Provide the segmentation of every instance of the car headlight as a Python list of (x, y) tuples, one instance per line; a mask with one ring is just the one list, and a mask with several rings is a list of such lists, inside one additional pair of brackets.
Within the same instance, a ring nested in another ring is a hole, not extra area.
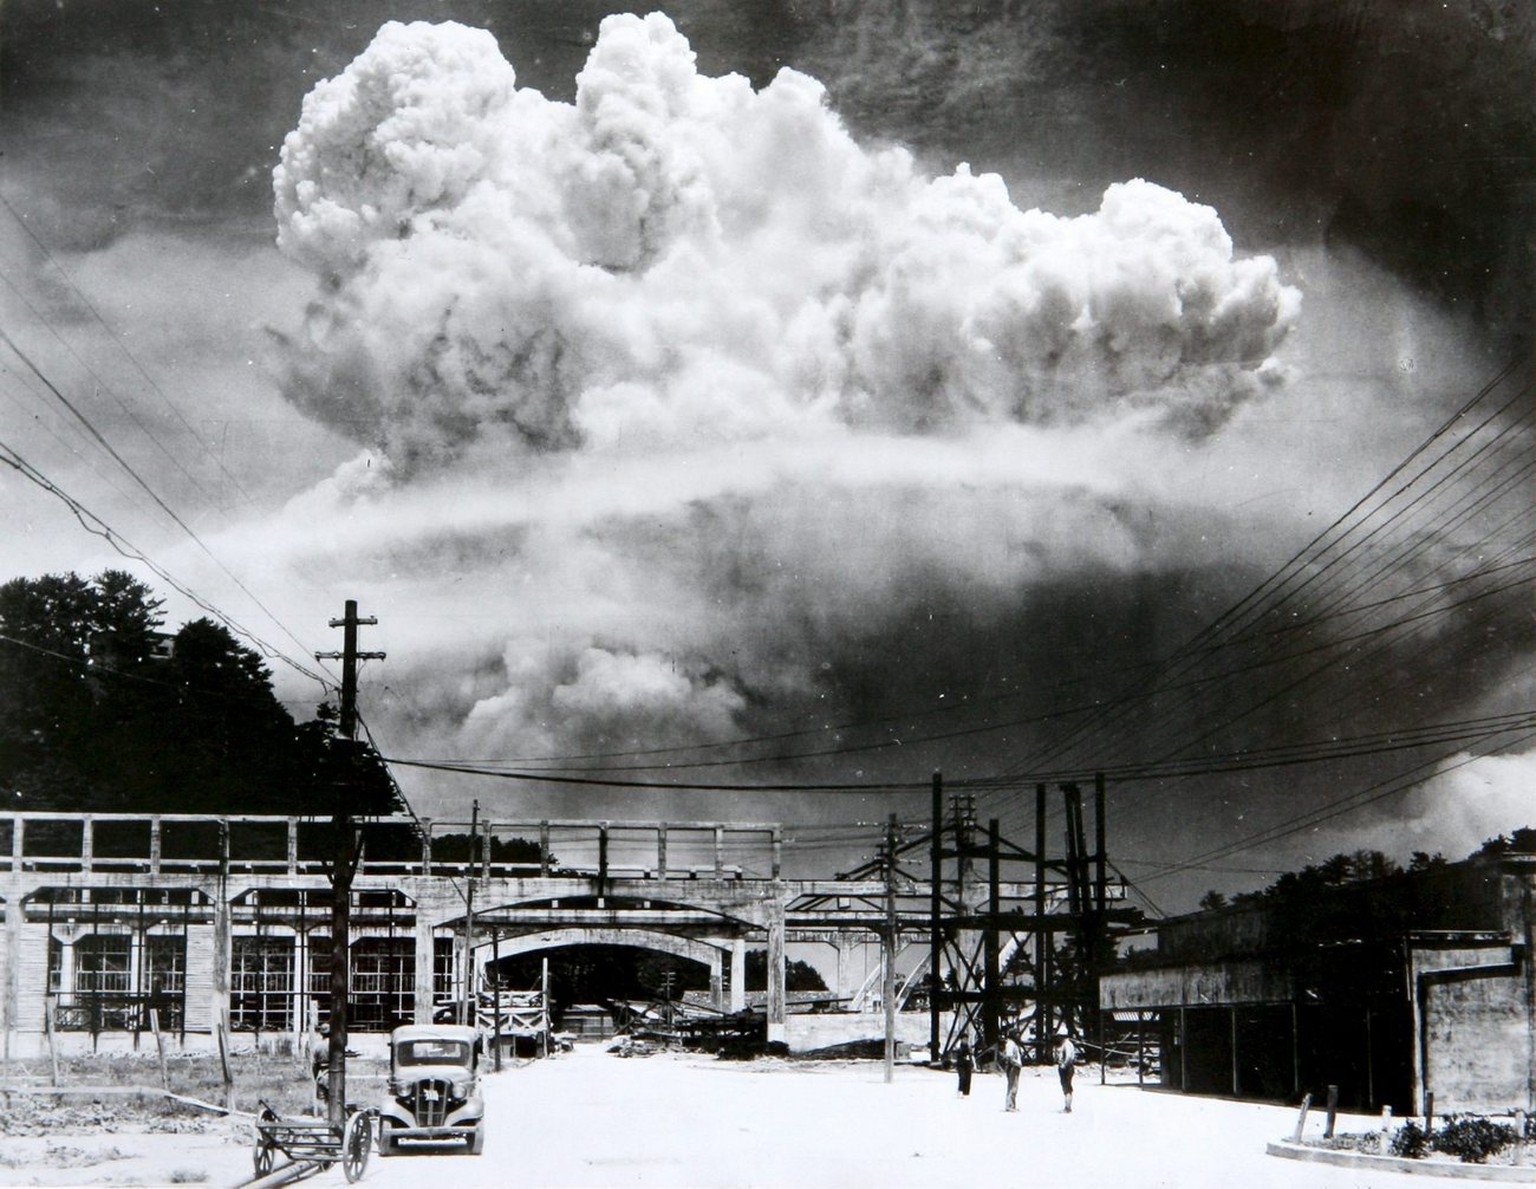
[(450, 1083), (450, 1092), (455, 1098), (460, 1099), (468, 1098), (472, 1087), (472, 1082), (467, 1081), (456, 1080)]

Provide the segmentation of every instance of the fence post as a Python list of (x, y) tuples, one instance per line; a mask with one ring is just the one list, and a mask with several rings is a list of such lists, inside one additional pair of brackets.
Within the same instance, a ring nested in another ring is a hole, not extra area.
[(227, 1033), (222, 1022), (217, 1022), (216, 1027), (216, 1033), (224, 1089), (225, 1107), (234, 1110), (234, 1099), (233, 1078), (229, 1062)]
[(1392, 1124), (1392, 1108), (1389, 1104), (1382, 1107), (1379, 1143), (1379, 1151), (1381, 1155), (1389, 1155)]
[(1311, 1105), (1312, 1095), (1308, 1091), (1303, 1098), (1292, 1140), (1298, 1143), (1302, 1140), (1306, 1119)]
[(59, 1065), (56, 1038), (56, 1013), (57, 1001), (51, 997), (45, 1002), (45, 1029), (51, 1064), (51, 1084), (56, 1087), (59, 1085)]
[(1330, 1084), (1327, 1089), (1325, 1138), (1332, 1138), (1334, 1134), (1339, 1094), (1339, 1086)]
[(158, 1058), (161, 1076), (162, 1088), (168, 1090), (168, 1069), (163, 1036), (161, 1030), (158, 1009), (151, 1007), (148, 1012), (152, 1032), (157, 1046)]

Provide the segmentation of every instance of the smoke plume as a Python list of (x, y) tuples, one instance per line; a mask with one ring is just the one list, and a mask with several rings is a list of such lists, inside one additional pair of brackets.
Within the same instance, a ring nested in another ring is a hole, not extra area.
[(1269, 258), (1239, 259), (1215, 212), (1143, 181), (1111, 186), (1096, 214), (1067, 219), (1015, 208), (997, 176), (921, 177), (902, 149), (866, 150), (849, 138), (814, 81), (788, 69), (757, 93), (740, 76), (702, 77), (687, 43), (663, 15), (606, 19), (569, 105), (520, 89), (491, 35), (456, 25), (388, 25), (349, 69), (311, 92), (276, 175), (279, 246), (323, 279), (290, 391), (316, 415), (383, 451), (406, 470), (445, 465), (477, 444), (513, 452), (757, 439), (834, 425), (930, 435), (995, 424), (1060, 425), (1139, 410), (1202, 437), (1263, 386), (1265, 363), (1292, 323), (1298, 302)]

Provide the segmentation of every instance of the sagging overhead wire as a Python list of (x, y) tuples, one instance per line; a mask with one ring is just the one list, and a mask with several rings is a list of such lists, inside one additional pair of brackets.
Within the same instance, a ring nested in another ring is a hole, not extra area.
[(31, 464), (6, 442), (0, 440), (0, 462), (10, 466), (27, 480), (65, 504), (85, 531), (101, 538), (119, 555), (144, 565), (171, 588), (216, 619), (236, 635), (252, 644), (264, 658), (283, 662), (304, 676), (316, 681), (328, 692), (337, 688), (335, 680), (288, 655), (252, 632), (219, 608), (180, 582), (151, 557), (136, 547), (109, 524)]
[[(1508, 381), (1519, 361), (1504, 369), (1375, 486), (1262, 583), (1162, 661), (1160, 678), (1140, 686), (1126, 686), (1101, 709), (1015, 763), (1013, 773), (1055, 766), (1051, 761), (1095, 748), (1095, 768), (1115, 759), (1117, 740), (1147, 736), (1173, 740), (1163, 754), (1169, 757), (1190, 751), (1201, 740), (1168, 728), (1170, 722), (1205, 722), (1207, 738), (1213, 726), (1232, 726), (1259, 707), (1249, 698), (1224, 695), (1234, 670), (1211, 672), (1206, 666), (1215, 654), (1251, 648), (1237, 672), (1279, 664), (1284, 659), (1265, 647), (1266, 641), (1305, 622), (1356, 614), (1351, 601), (1368, 592), (1378, 604), (1382, 582), (1417, 565), (1436, 573), (1458, 564), (1462, 570), (1436, 583), (1415, 582), (1429, 602), (1451, 582), (1462, 586), (1485, 575), (1488, 559), (1474, 556), (1470, 545), (1445, 549), (1451, 531), (1516, 495), (1529, 461), (1523, 439), (1529, 412), (1511, 416), (1517, 403), (1529, 399), (1529, 385), (1517, 385), (1453, 442), (1442, 441)], [(1403, 615), (1375, 630), (1403, 627), (1455, 608), (1441, 605)], [(1492, 448), (1520, 460), (1513, 468), (1507, 457), (1491, 470), (1471, 465), (1472, 458), (1485, 463)], [(1222, 697), (1209, 714), (1198, 714), (1201, 696)], [(1302, 676), (1301, 682), (1332, 675), (1324, 665)], [(1401, 536), (1390, 542), (1382, 536), (1388, 525)], [(1320, 648), (1340, 648), (1349, 642), (1326, 641)], [(1508, 527), (1527, 505), (1500, 522)], [(1236, 696), (1250, 691), (1233, 687)]]
[(1315, 810), (1288, 818), (1277, 824), (1170, 865), (1143, 882), (1163, 878), (1273, 842), (1408, 791), (1420, 785), (1430, 776), (1442, 776), (1490, 755), (1502, 754), (1536, 738), (1536, 728), (1517, 734), (1495, 747), (1447, 762), (1448, 756), (1442, 755), (1326, 803)]
[[(4, 328), (0, 326), (0, 338), (37, 378), (86, 428), (89, 433), (153, 501), (185, 534), (285, 635), (302, 648), (304, 644), (246, 585), (207, 545), (201, 538), (158, 494), (138, 472), (126, 461), (87, 417), (65, 396), (32, 359), (21, 350)], [(305, 668), (280, 653), (272, 653), (306, 675), (329, 685), (328, 680)], [(62, 491), (49, 480), (44, 488), (62, 497)], [(42, 474), (29, 466), (23, 472), (37, 482), (33, 476)], [(75, 510), (82, 506), (71, 498), (65, 501)], [(214, 614), (212, 607), (199, 599), (193, 600)], [(256, 637), (244, 629), (239, 629), (241, 634), (254, 641)], [(7, 445), (6, 450), (19, 461), (20, 455)], [(149, 560), (140, 553), (136, 558), (150, 566)], [(91, 519), (104, 526), (105, 522), (92, 514)], [(75, 514), (84, 526), (85, 521), (77, 510)], [(189, 593), (177, 585), (182, 594)], [(156, 573), (165, 576), (157, 568)]]
[(735, 792), (746, 793), (786, 793), (815, 792), (857, 794), (927, 791), (930, 787), (930, 782), (895, 783), (891, 782), (865, 783), (764, 783), (760, 784), (702, 783), (626, 780), (596, 776), (562, 775), (539, 771), (521, 771), (479, 768), (471, 765), (409, 759), (402, 757), (384, 757), (388, 764), (510, 781), (645, 790)]

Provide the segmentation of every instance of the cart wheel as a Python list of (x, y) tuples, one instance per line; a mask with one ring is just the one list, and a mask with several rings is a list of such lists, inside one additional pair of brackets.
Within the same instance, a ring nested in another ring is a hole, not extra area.
[(274, 1166), (274, 1145), (260, 1138), (256, 1144), (253, 1154), (253, 1165), (255, 1177), (259, 1178), (264, 1177), (270, 1173)]
[(372, 1141), (371, 1117), (367, 1112), (360, 1112), (351, 1116), (346, 1123), (342, 1144), (342, 1160), (344, 1177), (348, 1183), (353, 1183), (361, 1178), (368, 1162)]

